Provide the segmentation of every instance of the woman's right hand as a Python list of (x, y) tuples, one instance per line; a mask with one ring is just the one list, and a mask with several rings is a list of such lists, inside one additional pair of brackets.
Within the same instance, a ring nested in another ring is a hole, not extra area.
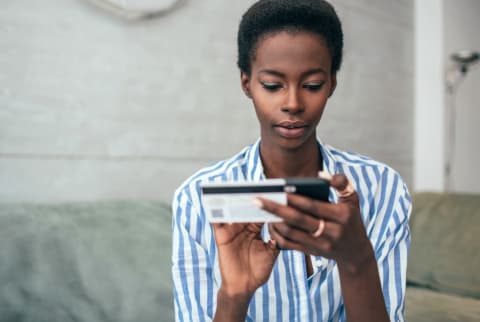
[(218, 252), (219, 265), (221, 274), (222, 282), (221, 286), (217, 294), (217, 308), (215, 314), (214, 321), (226, 321), (233, 322), (245, 320), (251, 298), (256, 290), (268, 280), (279, 252), (273, 239), (266, 243), (261, 239), (261, 231), (263, 224), (249, 223), (237, 223), (235, 224), (213, 224), (214, 233)]
[(268, 280), (279, 252), (273, 239), (266, 243), (261, 239), (261, 230), (264, 223), (243, 223), (227, 224), (223, 223), (221, 224), (213, 224), (216, 243), (218, 250), (219, 265), (222, 279), (221, 292), (226, 296), (238, 298), (241, 297), (250, 298), (256, 290)]

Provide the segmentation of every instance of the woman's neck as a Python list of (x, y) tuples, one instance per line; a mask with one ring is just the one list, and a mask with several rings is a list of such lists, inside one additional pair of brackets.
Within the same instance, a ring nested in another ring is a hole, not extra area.
[(279, 149), (280, 148), (270, 146), (261, 141), (260, 146), (260, 155), (263, 163), (264, 173), (267, 178), (305, 177), (317, 177), (318, 171), (322, 170), (322, 157), (316, 140), (315, 140), (295, 150)]

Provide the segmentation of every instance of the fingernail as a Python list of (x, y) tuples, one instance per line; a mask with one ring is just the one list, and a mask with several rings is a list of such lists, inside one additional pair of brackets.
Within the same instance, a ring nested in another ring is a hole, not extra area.
[(343, 190), (338, 192), (339, 197), (346, 198), (344, 197), (349, 197), (351, 195), (355, 192), (355, 190), (353, 186), (350, 181), (349, 181), (347, 185)]
[(260, 199), (256, 198), (254, 198), (253, 200), (252, 198), (252, 203), (257, 207), (261, 209), (263, 208), (263, 203)]
[(318, 173), (318, 177), (325, 180), (329, 181), (332, 180), (332, 175), (324, 171), (319, 171)]

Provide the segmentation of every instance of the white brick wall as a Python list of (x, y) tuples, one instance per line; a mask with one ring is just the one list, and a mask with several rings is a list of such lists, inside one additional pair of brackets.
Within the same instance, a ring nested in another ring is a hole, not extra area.
[[(254, 1), (188, 1), (185, 6), (170, 15), (146, 22), (128, 23), (108, 15), (79, 0), (52, 0), (48, 1), (7, 0), (0, 11), (0, 201), (47, 201), (113, 198), (151, 198), (169, 201), (175, 187), (196, 169), (212, 161), (229, 156), (257, 138), (258, 129), (252, 107), (240, 90), (239, 73), (236, 67), (236, 31), (241, 14)], [(339, 75), (339, 85), (319, 129), (323, 140), (333, 145), (363, 153), (390, 164), (400, 172), (409, 183), (412, 179), (413, 75), (413, 0), (396, 1), (336, 0), (335, 4), (343, 21), (346, 36), (345, 63)]]

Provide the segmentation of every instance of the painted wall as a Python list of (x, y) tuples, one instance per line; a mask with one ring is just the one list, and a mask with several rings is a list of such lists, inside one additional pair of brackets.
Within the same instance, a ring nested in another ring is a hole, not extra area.
[[(480, 149), (478, 145), (480, 114), (479, 96), (480, 80), (480, 63), (476, 64), (458, 86), (454, 98), (446, 92), (446, 74), (454, 64), (450, 57), (452, 53), (464, 49), (480, 50), (480, 39), (478, 32), (480, 25), (478, 18), (480, 11), (480, 2), (475, 0), (416, 0), (415, 5), (415, 58), (416, 62), (415, 91), (415, 118), (414, 189), (420, 191), (426, 190), (435, 191), (480, 192), (480, 173), (477, 169), (480, 159)], [(450, 158), (452, 162), (450, 179), (446, 173), (445, 168)], [(453, 118), (454, 122), (453, 132), (450, 130), (450, 123)], [(450, 112), (454, 105), (455, 118)], [(453, 135), (453, 144), (451, 144), (451, 131)]]
[(443, 191), (445, 180), (445, 91), (443, 46), (444, 42), (443, 25), (444, 21), (442, 0), (415, 0), (415, 101), (414, 120), (415, 128), (414, 151), (414, 189), (418, 191)]
[[(479, 141), (480, 135), (480, 63), (476, 63), (459, 85), (453, 100), (456, 112), (455, 143), (451, 148), (453, 155), (453, 163), (450, 190), (455, 191), (473, 192), (480, 193), (480, 171), (478, 167), (480, 163), (480, 145)], [(447, 66), (451, 65), (450, 55), (454, 52), (465, 49), (472, 49), (480, 52), (480, 22), (478, 18), (480, 14), (480, 0), (444, 0), (444, 58)], [(452, 99), (447, 96), (446, 105), (447, 109), (451, 108)]]
[[(175, 187), (198, 168), (216, 160), (228, 157), (258, 137), (258, 127), (250, 103), (241, 93), (236, 65), (235, 38), (240, 16), (253, 1), (189, 1), (177, 11), (165, 17), (138, 23), (128, 23), (103, 13), (82, 0), (53, 0), (47, 1), (3, 0), (0, 16), (0, 201), (49, 201), (133, 198), (170, 200)], [(320, 126), (319, 133), (325, 142), (372, 156), (393, 166), (408, 182), (412, 182), (413, 134), (413, 0), (396, 1), (334, 0), (334, 4), (343, 20), (346, 44), (344, 65), (339, 75), (339, 85)]]

